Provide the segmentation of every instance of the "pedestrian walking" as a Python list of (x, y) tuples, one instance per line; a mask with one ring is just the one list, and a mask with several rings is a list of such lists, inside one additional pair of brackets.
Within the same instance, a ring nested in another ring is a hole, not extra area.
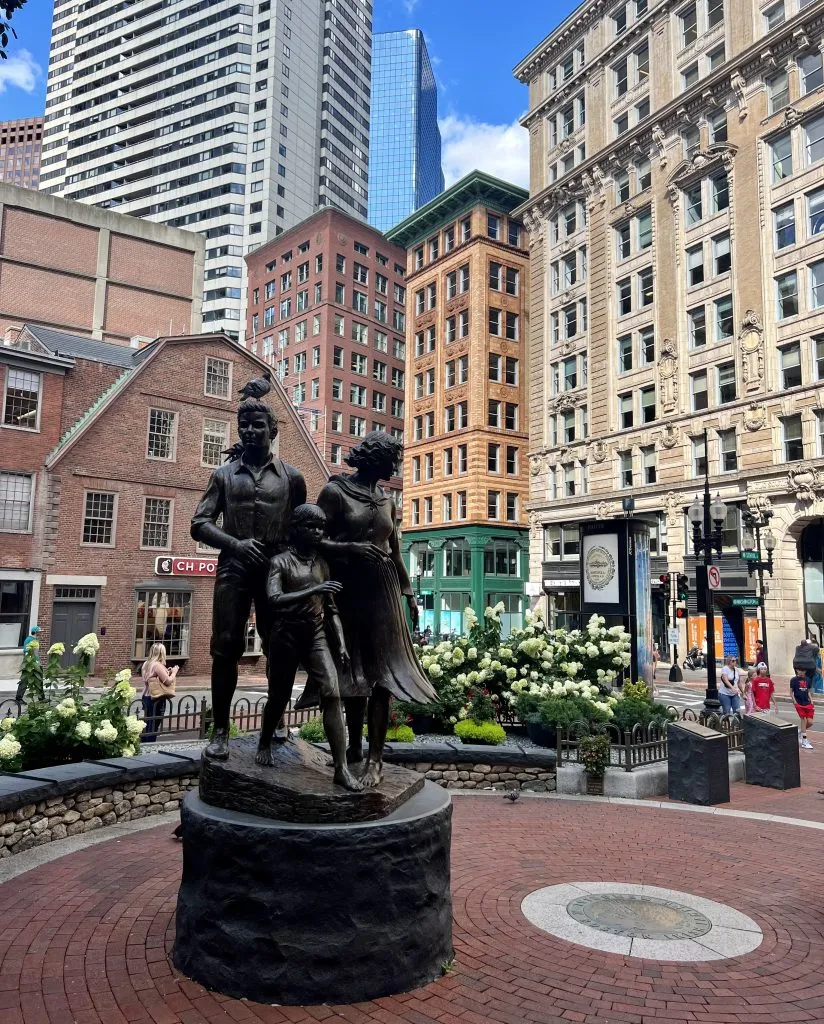
[[(39, 662), (39, 635), (42, 629), (37, 625), (33, 625), (23, 642), (24, 659), (29, 652), (30, 648), (34, 645), (34, 659)], [(19, 703), (24, 701), (27, 687), (26, 683), (22, 678), (19, 682), (15, 696), (16, 701)]]
[(170, 671), (166, 667), (166, 647), (161, 643), (156, 643), (150, 648), (149, 657), (142, 665), (141, 674), (144, 684), (144, 690), (141, 698), (146, 726), (141, 738), (141, 743), (152, 743), (156, 741), (167, 703), (175, 693), (175, 681), (179, 666), (174, 666)]
[(812, 729), (815, 708), (811, 693), (811, 680), (809, 675), (805, 673), (800, 673), (793, 676), (790, 680), (790, 687), (799, 721), (800, 744), (803, 749), (813, 750), (813, 747), (807, 736), (807, 732)]
[(771, 707), (777, 714), (777, 706), (774, 694), (775, 686), (769, 675), (768, 667), (763, 661), (756, 666), (756, 673), (751, 683), (754, 702), (756, 712), (769, 712)]
[(720, 673), (718, 685), (719, 699), (722, 706), (723, 715), (737, 714), (740, 708), (741, 690), (739, 683), (739, 671), (737, 667), (737, 659), (733, 656), (728, 656)]
[(745, 710), (745, 714), (752, 714), (755, 710), (755, 705), (753, 689), (753, 680), (756, 674), (756, 669), (752, 667), (747, 670), (746, 678), (744, 682), (743, 694)]

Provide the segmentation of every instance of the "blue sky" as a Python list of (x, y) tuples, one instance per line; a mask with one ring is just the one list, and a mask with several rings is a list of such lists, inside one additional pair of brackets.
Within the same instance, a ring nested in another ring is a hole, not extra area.
[[(444, 148), (444, 171), (448, 184), (475, 167), (527, 185), (527, 138), (516, 122), (526, 109), (526, 89), (512, 77), (512, 67), (578, 4), (578, 0), (512, 0), (503, 8), (490, 0), (373, 0), (375, 32), (420, 27), (426, 36), (440, 89), (440, 114)], [(26, 117), (43, 111), (52, 7), (52, 0), (29, 0), (25, 8), (12, 19), (19, 38), (10, 42), (8, 62), (0, 62), (0, 119)]]

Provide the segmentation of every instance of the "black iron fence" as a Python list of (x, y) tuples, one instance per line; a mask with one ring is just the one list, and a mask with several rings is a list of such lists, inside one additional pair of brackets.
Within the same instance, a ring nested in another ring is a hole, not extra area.
[[(641, 767), (666, 761), (668, 756), (667, 730), (668, 722), (652, 722), (648, 724), (637, 724), (630, 729), (622, 729), (611, 723), (597, 728), (609, 735), (611, 744), (611, 767), (621, 768), (628, 772)], [(712, 715), (700, 714), (692, 710), (670, 708), (677, 716), (677, 721), (698, 721), (702, 724), (725, 734), (730, 752), (743, 750), (743, 721), (741, 715)], [(556, 765), (580, 763), (579, 750), (579, 738), (593, 730), (585, 723), (581, 723), (565, 730), (557, 730)]]
[[(211, 707), (207, 698), (189, 694), (167, 700), (159, 730), (159, 739), (165, 736), (177, 739), (207, 739), (212, 723)], [(233, 702), (230, 714), (230, 722), (241, 732), (252, 732), (261, 729), (263, 712), (266, 701), (265, 696), (254, 699), (242, 695)], [(317, 709), (296, 710), (291, 700), (284, 717), (288, 728), (298, 727), (319, 714)], [(11, 697), (0, 702), (0, 719), (9, 717), (16, 718), (26, 710), (26, 704)], [(142, 703), (139, 698), (131, 702), (128, 713), (141, 719), (145, 717)]]

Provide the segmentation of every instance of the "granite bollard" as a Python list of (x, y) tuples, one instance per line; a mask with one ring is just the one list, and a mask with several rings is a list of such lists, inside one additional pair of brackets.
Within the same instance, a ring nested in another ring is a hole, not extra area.
[(668, 744), (668, 795), (670, 799), (706, 806), (730, 802), (728, 744), (726, 735), (695, 723), (680, 722), (669, 725), (667, 732)]
[(745, 715), (744, 720), (744, 744), (746, 783), (781, 790), (796, 788), (801, 785), (798, 734), (797, 725), (790, 723), (784, 724), (759, 715)]

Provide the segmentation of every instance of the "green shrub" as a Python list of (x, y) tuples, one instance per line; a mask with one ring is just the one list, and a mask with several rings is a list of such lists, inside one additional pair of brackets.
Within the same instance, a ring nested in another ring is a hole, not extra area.
[(525, 724), (529, 723), (533, 724), (537, 724), (541, 722), (541, 706), (547, 698), (544, 698), (539, 695), (525, 691), (517, 694), (514, 703), (514, 710), (519, 720)]
[(553, 695), (542, 699), (538, 711), (540, 722), (544, 725), (564, 730), (572, 727), (579, 723), (591, 724), (603, 724), (609, 720), (609, 715), (601, 710), (591, 701), (576, 694), (567, 694), (563, 696)]
[(400, 725), (389, 728), (386, 739), (389, 741), (408, 743), (414, 741), (415, 735), (412, 729), (406, 725)]
[(476, 723), (469, 718), (455, 724), (454, 733), (465, 743), (470, 743), (488, 745), (498, 745), (504, 743), (506, 739), (505, 730), (497, 724), (489, 722)]
[(298, 731), (299, 737), (308, 742), (318, 743), (327, 741), (324, 727), (322, 717), (318, 716), (302, 724)]
[(470, 700), (467, 709), (467, 717), (476, 723), (489, 722), (494, 721), (494, 704), (491, 696), (487, 690), (470, 690), (468, 694)]
[(651, 703), (652, 701), (652, 695), (649, 687), (644, 680), (639, 679), (636, 683), (628, 682), (622, 687), (622, 699), (635, 699)]
[(578, 745), (578, 755), (587, 775), (597, 777), (603, 775), (611, 760), (611, 748), (609, 736), (603, 733), (581, 736)]
[(663, 723), (672, 720), (674, 713), (663, 704), (641, 699), (634, 697), (622, 697), (613, 707), (613, 723), (619, 728), (626, 731), (630, 730), (637, 724), (646, 726), (653, 722)]

